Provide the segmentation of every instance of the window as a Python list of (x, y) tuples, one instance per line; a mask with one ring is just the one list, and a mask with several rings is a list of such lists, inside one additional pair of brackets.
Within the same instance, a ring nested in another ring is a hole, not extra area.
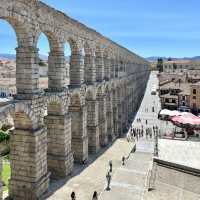
[(168, 103), (169, 103), (169, 99), (165, 99), (165, 102)]
[(176, 103), (176, 100), (174, 99), (172, 99), (172, 103)]
[(196, 99), (196, 96), (193, 96), (193, 99)]
[(196, 89), (193, 89), (193, 94), (196, 94)]
[(185, 96), (182, 96), (182, 100), (185, 101)]

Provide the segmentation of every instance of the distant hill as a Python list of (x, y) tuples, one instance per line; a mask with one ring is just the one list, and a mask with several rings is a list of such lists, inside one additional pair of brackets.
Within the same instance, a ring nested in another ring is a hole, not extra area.
[[(8, 54), (0, 53), (0, 59), (5, 60), (16, 60), (16, 55), (14, 54)], [(48, 60), (48, 56), (44, 55), (40, 55), (40, 57), (39, 55), (40, 59), (44, 60)]]
[[(178, 60), (185, 60), (196, 61), (200, 61), (200, 56), (196, 56), (194, 57), (190, 57), (176, 58), (170, 58), (175, 61)], [(153, 57), (149, 57), (145, 58), (149, 61), (152, 62), (158, 61), (156, 60), (161, 57), (156, 56), (151, 56)], [(163, 60), (166, 61), (168, 60), (168, 57), (162, 57)]]
[(0, 59), (3, 60), (15, 60), (16, 58), (17, 57), (13, 54), (8, 54), (0, 53)]
[[(0, 53), (0, 60), (16, 60), (16, 55), (14, 54), (8, 54)], [(48, 56), (47, 55), (43, 55), (41, 54), (39, 55), (40, 59), (47, 61), (48, 60)], [(68, 56), (66, 56), (66, 60), (69, 61), (70, 57)]]

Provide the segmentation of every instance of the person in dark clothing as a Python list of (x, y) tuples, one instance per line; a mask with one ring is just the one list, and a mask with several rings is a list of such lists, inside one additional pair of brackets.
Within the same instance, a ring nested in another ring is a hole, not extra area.
[(75, 192), (72, 192), (71, 195), (71, 200), (76, 200), (76, 197)]

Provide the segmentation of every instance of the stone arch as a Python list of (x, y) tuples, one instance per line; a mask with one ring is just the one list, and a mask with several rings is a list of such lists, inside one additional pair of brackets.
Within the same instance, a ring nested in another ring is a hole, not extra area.
[(61, 97), (60, 97), (57, 95), (50, 95), (47, 99), (47, 111), (48, 113), (46, 114), (51, 115), (63, 115), (67, 112), (67, 108), (68, 106), (66, 100)]
[(99, 133), (98, 118), (99, 114), (98, 116), (99, 111), (98, 102), (96, 99), (96, 91), (93, 89), (95, 88), (88, 88), (88, 89), (85, 96), (86, 97), (87, 115), (87, 127), (88, 143), (88, 147), (89, 153), (97, 153), (99, 149)]
[[(30, 60), (32, 59), (32, 62), (35, 62), (35, 58), (36, 56), (35, 51), (36, 51), (33, 46), (33, 36), (31, 31), (31, 27), (25, 18), (19, 14), (14, 12), (15, 8), (14, 6), (12, 12), (10, 9), (12, 8), (5, 8), (1, 7), (0, 10), (0, 18), (4, 21), (8, 22), (14, 31), (17, 39), (16, 56), (16, 85), (17, 93), (20, 94), (29, 93), (33, 91), (38, 89), (38, 82), (37, 78), (34, 78), (36, 80), (36, 84), (32, 85), (33, 79), (28, 69), (28, 68), (32, 69), (33, 68), (32, 64)], [(26, 88), (23, 86), (26, 85)]]
[(97, 88), (97, 99), (99, 106), (99, 111), (98, 115), (100, 116), (98, 116), (99, 122), (99, 135), (100, 145), (103, 146), (107, 145), (108, 141), (107, 128), (106, 111), (106, 97), (104, 91), (104, 87), (105, 86), (101, 85)]
[(14, 123), (14, 125), (16, 129), (29, 130), (33, 130), (37, 128), (37, 118), (34, 113), (29, 107), (29, 106), (23, 103), (17, 103), (15, 106)]
[(86, 95), (85, 96), (86, 100), (95, 100), (95, 94), (93, 90), (93, 88), (88, 88), (86, 92)]
[(41, 25), (40, 30), (37, 31), (35, 38), (35, 45), (37, 46), (38, 41), (40, 36), (42, 33), (47, 37), (49, 44), (50, 52), (53, 51), (51, 52), (55, 51), (59, 51), (63, 50), (63, 45), (59, 40), (58, 36), (52, 31), (54, 30), (50, 30), (44, 26), (42, 26)]
[(73, 157), (71, 151), (71, 122), (70, 117), (67, 113), (68, 107), (68, 100), (66, 96), (65, 95), (59, 96), (55, 94), (56, 95), (51, 95), (51, 92), (50, 94), (46, 99), (47, 112), (47, 116), (45, 116), (45, 123), (47, 127), (47, 163), (48, 169), (51, 173), (51, 177), (56, 178), (61, 178), (65, 177), (69, 174), (70, 174), (73, 168)]
[(75, 92), (71, 94), (70, 99), (70, 106), (81, 106), (81, 97), (79, 93), (77, 92)]
[(33, 39), (31, 32), (31, 28), (27, 20), (24, 16), (17, 12), (14, 14), (13, 14), (15, 9), (17, 9), (16, 6), (13, 5), (13, 7), (11, 6), (13, 8), (12, 12), (13, 12), (11, 15), (10, 7), (0, 7), (0, 19), (3, 20), (4, 20), (9, 23), (15, 32), (17, 40), (18, 46), (20, 46), (27, 47), (32, 46)]
[(87, 40), (84, 44), (84, 82), (87, 84), (92, 84), (96, 81), (96, 77), (95, 62), (95, 53), (92, 48), (91, 46), (92, 45), (88, 43), (88, 42)]
[(69, 44), (71, 49), (70, 66), (69, 73), (70, 85), (73, 86), (80, 86), (84, 81), (84, 53), (83, 48), (78, 39), (79, 38), (75, 38), (72, 36), (66, 36), (65, 39)]
[[(49, 90), (51, 90), (60, 89), (65, 87), (66, 75), (65, 61), (64, 52), (64, 44), (58, 36), (47, 26), (43, 26), (37, 33), (35, 37), (36, 39), (36, 45), (37, 45), (39, 38), (42, 33), (47, 37), (49, 45), (50, 51), (48, 57), (48, 86)], [(37, 55), (37, 63), (39, 60), (39, 55)]]
[(72, 138), (71, 142), (72, 146), (72, 150), (74, 154), (74, 158), (75, 162), (77, 162), (81, 163), (88, 159), (88, 137), (86, 129), (87, 125), (87, 115), (85, 103), (85, 98), (77, 91), (75, 91), (71, 93), (70, 98), (70, 103), (69, 110), (71, 117), (71, 130)]

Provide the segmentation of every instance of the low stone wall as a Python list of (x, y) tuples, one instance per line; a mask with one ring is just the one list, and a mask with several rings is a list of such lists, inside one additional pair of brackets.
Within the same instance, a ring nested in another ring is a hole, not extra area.
[(154, 185), (156, 190), (156, 185), (159, 185), (160, 182), (177, 187), (187, 191), (192, 192), (198, 194), (200, 194), (200, 170), (193, 168), (188, 167), (181, 165), (176, 164), (168, 162), (158, 159), (154, 158), (154, 164), (153, 171), (155, 174), (155, 181)]
[(194, 168), (200, 169), (200, 144), (199, 142), (187, 141), (172, 140), (166, 139), (159, 139), (158, 142), (158, 148), (159, 150), (158, 155), (161, 160), (164, 160), (169, 162), (178, 164)]

